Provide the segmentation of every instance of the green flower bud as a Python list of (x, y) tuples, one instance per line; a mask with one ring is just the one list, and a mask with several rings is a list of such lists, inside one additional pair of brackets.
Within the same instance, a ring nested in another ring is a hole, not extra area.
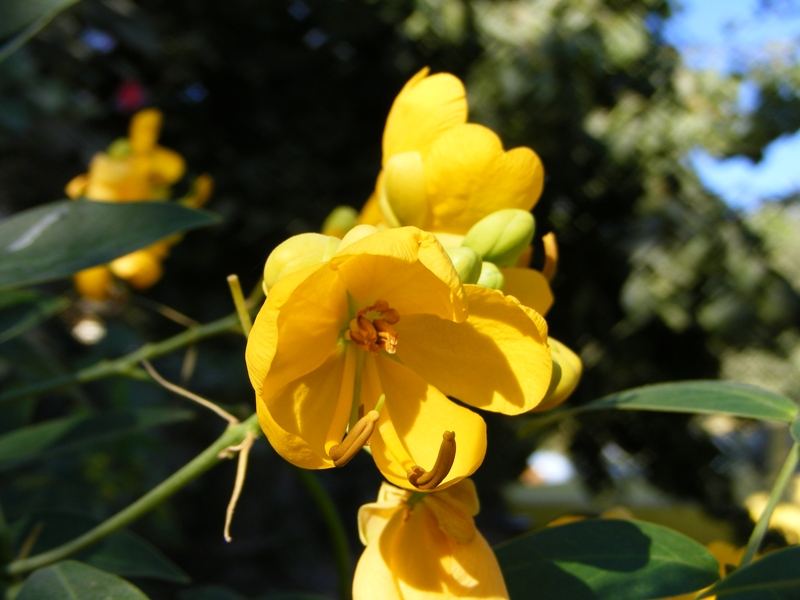
[(491, 213), (473, 225), (464, 238), (463, 245), (472, 248), (485, 260), (500, 266), (513, 266), (521, 254), (530, 244), (535, 231), (535, 221), (531, 213), (520, 209), (503, 209)]
[(349, 206), (338, 206), (332, 210), (323, 223), (321, 230), (322, 234), (339, 238), (341, 238), (358, 223), (358, 212), (353, 208)]
[(391, 157), (387, 162), (383, 171), (383, 188), (379, 198), (382, 213), (387, 222), (392, 226), (407, 225), (422, 227), (427, 220), (429, 210), (425, 187), (424, 166), (421, 155), (417, 152), (411, 151), (397, 154)]
[(341, 240), (337, 238), (317, 233), (304, 233), (292, 237), (279, 244), (270, 254), (265, 262), (263, 285), (265, 293), (281, 278), (304, 267), (322, 263), (330, 259), (337, 250)]
[(107, 152), (108, 155), (113, 158), (120, 159), (128, 157), (132, 151), (130, 142), (128, 138), (118, 138), (109, 145)]
[(504, 285), (504, 276), (498, 267), (493, 263), (484, 261), (482, 264), (480, 275), (477, 282), (477, 285), (488, 288), (502, 290)]
[(457, 247), (446, 249), (457, 272), (463, 284), (472, 284), (477, 282), (481, 274), (482, 262), (480, 257), (475, 251), (470, 248), (464, 247)]

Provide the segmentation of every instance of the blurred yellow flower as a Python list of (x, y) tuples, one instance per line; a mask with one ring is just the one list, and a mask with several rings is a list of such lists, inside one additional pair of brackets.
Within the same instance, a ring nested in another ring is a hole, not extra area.
[[(183, 176), (185, 171), (184, 160), (178, 153), (158, 145), (157, 140), (162, 124), (162, 113), (155, 109), (146, 109), (135, 114), (131, 121), (128, 138), (117, 139), (105, 152), (97, 153), (91, 161), (88, 172), (72, 179), (66, 186), (66, 194), (70, 199), (85, 198), (93, 201), (116, 202), (166, 200), (170, 198), (171, 186)], [(74, 277), (75, 286), (81, 296), (94, 300), (105, 300), (113, 294), (114, 277), (125, 281), (136, 289), (148, 289), (161, 278), (163, 271), (161, 262), (168, 255), (170, 247), (181, 240), (181, 236), (173, 236), (113, 260), (109, 265), (102, 265), (78, 272)], [(195, 178), (189, 193), (179, 201), (184, 205), (195, 209), (203, 206), (212, 194), (213, 182), (210, 176), (204, 174)]]
[(383, 168), (377, 179), (375, 191), (362, 212), (362, 222), (375, 223), (380, 219), (391, 226), (412, 225), (431, 231), (464, 234), (476, 221), (497, 210), (507, 208), (532, 209), (541, 194), (543, 182), (543, 169), (539, 158), (530, 148), (520, 147), (505, 151), (499, 137), (487, 127), (467, 122), (467, 101), (463, 83), (450, 73), (430, 74), (426, 67), (408, 81), (395, 100), (389, 112), (383, 138)]
[(443, 491), (424, 495), (405, 491), (383, 483), (376, 502), (362, 506), (358, 515), (360, 537), (366, 547), (356, 567), (353, 588), (354, 600), (379, 598), (389, 600), (408, 600), (438, 598), (502, 599), (508, 596), (501, 570), (489, 545), (476, 528), (474, 518), (480, 508), (473, 481), (467, 479)]
[(96, 153), (91, 162), (88, 173), (76, 177), (67, 184), (66, 193), (71, 198), (85, 197), (97, 201), (123, 201), (162, 200), (169, 197), (170, 186), (180, 179), (185, 171), (184, 160), (178, 153), (160, 146), (156, 143), (162, 124), (162, 114), (156, 109), (147, 109), (134, 114), (130, 125), (129, 137), (118, 140), (111, 145), (107, 152)]
[[(412, 227), (382, 230), (360, 225), (344, 238), (333, 256), (315, 265), (299, 263), (294, 271), (283, 268), (279, 278), (273, 282), (248, 339), (246, 358), (262, 428), (277, 451), (290, 462), (305, 468), (328, 468), (346, 463), (367, 441), (377, 466), (389, 481), (404, 488), (427, 490), (449, 485), (473, 473), (483, 460), (486, 446), (485, 423), (478, 414), (448, 399), (448, 395), (477, 408), (509, 414), (525, 413), (544, 399), (551, 380), (552, 365), (545, 321), (539, 314), (495, 290), (461, 284), (446, 253), (433, 235)], [(285, 246), (280, 254), (294, 255)]]

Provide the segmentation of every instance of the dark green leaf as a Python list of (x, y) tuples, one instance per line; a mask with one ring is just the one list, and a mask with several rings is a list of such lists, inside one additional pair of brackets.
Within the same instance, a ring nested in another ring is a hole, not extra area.
[(534, 591), (537, 599), (575, 600), (592, 599), (637, 600), (688, 593), (709, 585), (718, 579), (718, 566), (716, 560), (702, 545), (671, 529), (645, 522), (597, 519), (544, 529), (498, 546), (496, 552), (512, 599), (529, 598)]
[(4, 297), (0, 301), (0, 344), (12, 339), (37, 325), (52, 316), (64, 310), (69, 304), (69, 300), (63, 297), (51, 297), (27, 290), (13, 290), (2, 293)]
[(734, 416), (791, 423), (798, 415), (798, 406), (791, 399), (776, 393), (751, 385), (726, 381), (685, 381), (650, 385), (619, 392), (606, 396), (581, 407), (580, 411), (613, 409), (630, 410), (645, 410), (669, 412), (726, 414)]
[(134, 586), (123, 579), (82, 563), (70, 559), (36, 571), (25, 581), (16, 600), (147, 600), (147, 596)]
[(16, 50), (48, 24), (58, 13), (74, 4), (79, 0), (3, 0), (0, 4), (0, 54), (0, 62)]
[(0, 289), (25, 285), (66, 277), (82, 269), (109, 261), (175, 233), (215, 223), (218, 217), (210, 213), (188, 208), (173, 202), (134, 202), (116, 203), (79, 200), (56, 202), (18, 213), (0, 222)]
[(188, 419), (193, 415), (187, 410), (149, 408), (138, 410), (116, 410), (103, 413), (77, 415), (55, 419), (0, 435), (0, 468), (7, 468), (24, 462), (55, 454), (82, 449), (94, 444), (105, 443), (122, 436), (128, 435), (154, 427)]
[(735, 571), (706, 592), (703, 597), (714, 595), (719, 599), (734, 600), (795, 600), (800, 597), (800, 546), (795, 546), (778, 551), (772, 552), (745, 567)]

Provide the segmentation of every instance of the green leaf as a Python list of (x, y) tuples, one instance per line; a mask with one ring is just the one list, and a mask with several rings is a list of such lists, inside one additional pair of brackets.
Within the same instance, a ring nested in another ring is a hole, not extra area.
[(3, 0), (0, 4), (0, 39), (5, 41), (0, 47), (0, 62), (15, 51), (42, 29), (59, 13), (77, 2), (79, 0)]
[(734, 416), (791, 423), (797, 417), (798, 407), (794, 401), (782, 395), (747, 384), (725, 381), (704, 381), (700, 380), (649, 385), (611, 394), (580, 407), (581, 412), (586, 411), (612, 409), (629, 410), (645, 410), (670, 412), (726, 414)]
[(25, 582), (15, 600), (109, 600), (147, 600), (147, 596), (133, 585), (121, 578), (80, 562), (68, 560), (35, 571)]
[(137, 410), (114, 410), (103, 413), (75, 415), (56, 419), (22, 428), (0, 436), (0, 469), (16, 466), (23, 462), (29, 461), (56, 454), (83, 449), (94, 444), (105, 443), (117, 438), (146, 430), (150, 428), (189, 419), (192, 415), (191, 411), (173, 409), (150, 408)]
[(772, 600), (792, 600), (800, 598), (800, 571), (798, 567), (800, 563), (800, 546), (794, 546), (781, 550), (772, 552), (749, 565), (735, 571), (726, 577), (705, 593), (703, 597), (714, 595), (719, 599), (734, 600), (761, 600), (765, 598)]
[(82, 269), (107, 262), (178, 232), (215, 223), (219, 219), (211, 213), (188, 208), (174, 202), (123, 202), (117, 203), (67, 200), (48, 204), (18, 213), (0, 222), (0, 288), (16, 287), (66, 277)]
[(796, 442), (800, 442), (800, 417), (792, 423), (790, 430), (791, 430), (791, 434), (793, 438)]
[(679, 533), (662, 526), (638, 521), (595, 519), (545, 529), (511, 541), (496, 547), (496, 553), (512, 598), (529, 598), (534, 590), (536, 599), (576, 600), (604, 598), (618, 600), (637, 600), (683, 594), (701, 589), (718, 580), (718, 566), (716, 560), (702, 545)]
[(14, 290), (5, 292), (0, 300), (0, 344), (12, 339), (67, 308), (69, 304), (69, 299), (62, 297), (50, 297), (31, 290)]

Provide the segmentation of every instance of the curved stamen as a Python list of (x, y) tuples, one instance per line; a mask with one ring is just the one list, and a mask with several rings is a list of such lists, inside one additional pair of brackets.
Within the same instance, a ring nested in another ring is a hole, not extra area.
[(361, 448), (365, 446), (374, 430), (375, 424), (380, 416), (377, 410), (371, 410), (357, 421), (350, 429), (342, 442), (332, 447), (329, 452), (329, 456), (333, 461), (335, 466), (340, 467), (346, 465), (357, 453)]
[(439, 486), (449, 473), (453, 465), (456, 452), (455, 432), (445, 430), (437, 458), (433, 467), (430, 471), (426, 471), (420, 465), (415, 465), (408, 471), (408, 479), (411, 484), (418, 489), (423, 490), (432, 490)]
[(398, 334), (393, 325), (399, 322), (400, 318), (399, 313), (384, 300), (378, 300), (374, 304), (358, 311), (355, 316), (350, 322), (345, 337), (361, 348), (371, 352), (385, 351), (389, 354), (393, 354), (397, 351), (398, 339)]

